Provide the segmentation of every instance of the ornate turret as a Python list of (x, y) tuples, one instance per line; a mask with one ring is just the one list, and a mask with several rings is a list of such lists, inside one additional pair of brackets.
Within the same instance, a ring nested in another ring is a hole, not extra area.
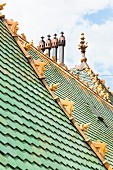
[(87, 58), (85, 56), (86, 49), (88, 46), (88, 42), (85, 43), (84, 39), (85, 41), (84, 33), (82, 33), (81, 36), (81, 40), (79, 46), (78, 44), (78, 49), (81, 50), (82, 57), (81, 60), (81, 64), (78, 66), (77, 67), (78, 70), (82, 70), (86, 68), (88, 66), (87, 62)]
[(39, 43), (39, 47), (40, 46), (42, 52), (44, 52), (45, 48), (45, 44), (44, 37), (42, 35), (41, 40)]
[(58, 45), (60, 46), (59, 49), (59, 62), (63, 64), (64, 66), (64, 48), (66, 43), (65, 38), (63, 34), (65, 33), (61, 32), (61, 36), (60, 36), (59, 40), (58, 44), (59, 43)]
[(52, 36), (48, 35), (47, 37), (48, 37), (45, 44), (45, 48), (48, 52), (49, 58), (50, 56), (50, 51), (52, 46), (50, 37)]
[(54, 55), (57, 62), (57, 52), (58, 44), (58, 40), (57, 36), (56, 38), (57, 34), (54, 34), (54, 38), (52, 39), (52, 43), (53, 53), (53, 57)]

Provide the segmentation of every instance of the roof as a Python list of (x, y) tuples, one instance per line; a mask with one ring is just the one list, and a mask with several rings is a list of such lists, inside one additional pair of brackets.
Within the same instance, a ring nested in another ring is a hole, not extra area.
[[(108, 93), (110, 100), (110, 102), (113, 106), (113, 95), (109, 88), (111, 87), (106, 87), (105, 82), (105, 81), (106, 80), (102, 79), (103, 80), (99, 79), (99, 74), (95, 74), (92, 69), (91, 69), (89, 65), (88, 64), (89, 69), (85, 68), (87, 69), (79, 70), (78, 71), (77, 67), (76, 65), (74, 68), (71, 68), (70, 72), (74, 72), (73, 73), (75, 77), (78, 75), (79, 79), (83, 84), (87, 85), (88, 82), (88, 85), (90, 88), (91, 89), (97, 93), (98, 94), (97, 88), (100, 84), (102, 85), (102, 89), (105, 89), (105, 92)], [(97, 83), (93, 81), (93, 75), (98, 78), (96, 79), (99, 81), (98, 85), (95, 84)]]
[[(11, 34), (4, 24), (8, 21), (0, 18), (0, 48), (1, 46), (0, 55), (1, 55), (0, 60), (0, 98), (1, 96), (0, 105), (0, 146), (0, 169), (30, 169), (71, 169), (84, 170), (93, 169), (102, 170), (106, 169), (105, 167), (111, 168), (107, 162), (103, 161), (105, 157), (96, 150), (89, 138), (94, 141), (99, 139), (107, 144), (108, 151), (106, 157), (110, 164), (113, 165), (113, 159), (112, 161), (113, 153), (112, 139), (113, 131), (112, 119), (113, 117), (111, 104), (105, 102), (96, 96), (75, 78), (55, 63), (49, 58), (35, 49), (34, 47), (30, 50), (28, 50), (29, 55), (26, 56), (25, 53), (19, 45), (20, 41), (20, 37)], [(61, 103), (59, 98), (65, 99), (67, 97), (69, 100), (74, 102), (74, 109), (73, 114), (74, 118), (69, 120), (67, 115), (69, 115)], [(37, 59), (46, 63), (46, 70), (44, 74), (45, 75), (47, 84), (45, 84), (44, 76), (40, 77), (35, 73), (35, 69), (33, 63)], [(80, 130), (78, 124), (87, 123), (91, 121), (91, 125), (86, 135)], [(58, 90), (54, 93), (48, 90), (51, 83), (60, 83)], [(100, 113), (104, 119), (104, 123), (97, 119), (97, 112), (95, 115), (95, 110)], [(30, 55), (32, 58), (27, 59)], [(107, 163), (107, 167), (103, 165)], [(95, 154), (95, 149), (98, 154)], [(94, 147), (94, 150), (90, 149)]]
[[(29, 51), (29, 54), (35, 58), (35, 59), (39, 58), (44, 61), (48, 62), (45, 73), (46, 80), (49, 86), (52, 83), (57, 84), (55, 83), (60, 83), (60, 85), (58, 89), (55, 93), (56, 95), (62, 99), (68, 98), (69, 100), (74, 102), (74, 109), (73, 114), (75, 118), (79, 125), (83, 123), (86, 123), (91, 122), (91, 124), (87, 134), (89, 138), (93, 141), (95, 141), (99, 140), (105, 142), (107, 145), (108, 151), (106, 154), (106, 158), (110, 163), (113, 167), (113, 145), (112, 141), (113, 133), (113, 106), (103, 100), (97, 95), (92, 91), (85, 86), (81, 86), (85, 84), (83, 84), (72, 77), (62, 69), (53, 63), (47, 58), (42, 55), (38, 55), (33, 51)], [(103, 117), (103, 120), (100, 120), (99, 117)]]

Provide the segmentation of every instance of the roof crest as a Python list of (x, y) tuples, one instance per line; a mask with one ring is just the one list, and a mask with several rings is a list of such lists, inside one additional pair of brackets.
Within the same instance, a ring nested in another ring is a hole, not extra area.
[[(92, 71), (90, 67), (86, 67), (85, 69), (88, 74), (92, 80), (96, 87), (96, 93), (101, 97), (106, 100), (106, 101), (111, 102), (109, 96), (109, 94), (104, 90), (106, 90), (111, 93), (109, 90), (109, 87), (106, 87), (105, 84), (105, 80), (101, 80), (98, 78), (98, 74), (96, 74)], [(105, 88), (102, 87), (103, 85), (104, 87)]]

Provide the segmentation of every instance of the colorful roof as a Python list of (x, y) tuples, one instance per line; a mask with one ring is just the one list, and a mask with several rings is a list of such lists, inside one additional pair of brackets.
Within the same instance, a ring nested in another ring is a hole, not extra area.
[(74, 109), (73, 114), (75, 119), (78, 123), (80, 126), (82, 123), (86, 123), (91, 122), (91, 124), (87, 134), (89, 138), (93, 141), (95, 141), (99, 140), (105, 142), (107, 145), (108, 151), (106, 154), (106, 158), (110, 163), (113, 167), (113, 146), (112, 142), (113, 132), (113, 106), (103, 100), (97, 95), (92, 91), (85, 86), (82, 86), (82, 83), (77, 81), (76, 78), (74, 80), (73, 75), (71, 78), (71, 74), (69, 77), (69, 73), (57, 66), (53, 63), (47, 58), (42, 55), (40, 57), (40, 53), (38, 56), (34, 51), (29, 51), (29, 54), (35, 58), (35, 59), (39, 59), (39, 58), (44, 61), (48, 62), (45, 73), (46, 80), (49, 86), (52, 83), (57, 84), (55, 83), (60, 83), (60, 85), (55, 93), (57, 96), (63, 99), (68, 98), (69, 100), (74, 102)]
[[(29, 46), (25, 40), (24, 49), (28, 51), (29, 55), (25, 55), (26, 52), (21, 50), (21, 43), (22, 39), (16, 35), (15, 29), (17, 25), (15, 27), (7, 29), (4, 23), (11, 25), (13, 21), (10, 22), (4, 19), (0, 20), (0, 75), (0, 121), (0, 170), (11, 169), (22, 170), (27, 169), (31, 170), (40, 169), (69, 169), (86, 170), (90, 169), (104, 170), (106, 166), (110, 170), (111, 168), (108, 163), (109, 162), (113, 167), (113, 149), (112, 140), (113, 134), (112, 107), (109, 103), (94, 95), (92, 91), (86, 87), (69, 73), (67, 72), (55, 63), (49, 58), (35, 49), (34, 46), (30, 51)], [(96, 149), (96, 143), (90, 142), (98, 140), (98, 139), (107, 144), (108, 151), (104, 158), (103, 151)], [(63, 105), (64, 98), (68, 98), (70, 102), (69, 104), (74, 104), (74, 109), (70, 107), (70, 113), (68, 114), (65, 108), (65, 104)], [(91, 122), (88, 132), (84, 133), (79, 127), (78, 124), (86, 123)], [(60, 85), (55, 93), (48, 89), (52, 82), (54, 84), (60, 83)], [(37, 66), (39, 66), (39, 62), (38, 58), (41, 62), (45, 62), (38, 72), (42, 76), (36, 75), (37, 71), (33, 63)], [(45, 71), (44, 76), (42, 71)], [(98, 118), (103, 118), (103, 120)], [(46, 70), (43, 68), (46, 67)]]

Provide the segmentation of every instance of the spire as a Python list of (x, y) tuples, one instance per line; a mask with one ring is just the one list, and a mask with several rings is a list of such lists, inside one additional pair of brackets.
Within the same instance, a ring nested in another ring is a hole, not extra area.
[(55, 32), (54, 37), (52, 40), (52, 48), (55, 48), (53, 47), (58, 48), (58, 38), (56, 37), (57, 35)]
[(39, 47), (40, 46), (42, 52), (44, 52), (45, 48), (45, 44), (44, 37), (42, 35), (41, 40), (39, 43)]
[(64, 49), (66, 41), (65, 40), (65, 36), (63, 34), (65, 33), (61, 32), (61, 35), (59, 39), (59, 47), (60, 45), (59, 50), (59, 62), (63, 64), (64, 66)]
[(85, 40), (84, 33), (81, 33), (81, 39), (80, 37), (81, 40), (79, 46), (78, 44), (78, 49), (81, 50), (82, 58), (81, 57), (81, 62), (86, 62), (87, 60), (87, 58), (85, 56), (86, 49), (88, 46), (88, 42), (85, 43)]
[(48, 51), (48, 54), (50, 58), (50, 51), (52, 46), (50, 37), (52, 36), (48, 35), (46, 36), (48, 37), (45, 44), (45, 49), (49, 50)]
[(57, 34), (54, 34), (54, 39), (53, 37), (52, 42), (53, 54), (54, 58), (55, 56), (56, 62), (57, 60), (57, 52), (58, 44), (58, 40), (57, 36), (56, 38)]
[(63, 32), (61, 32), (61, 35), (59, 39), (59, 46), (65, 46), (65, 37)]
[(81, 60), (81, 64), (77, 66), (76, 67), (77, 70), (83, 70), (88, 66), (87, 62), (87, 58), (85, 56), (86, 48), (88, 47), (88, 43), (86, 42), (85, 44), (85, 40), (84, 33), (82, 33), (81, 36), (80, 40), (81, 38), (81, 40), (78, 46), (78, 49), (81, 50), (81, 54), (82, 56)]

